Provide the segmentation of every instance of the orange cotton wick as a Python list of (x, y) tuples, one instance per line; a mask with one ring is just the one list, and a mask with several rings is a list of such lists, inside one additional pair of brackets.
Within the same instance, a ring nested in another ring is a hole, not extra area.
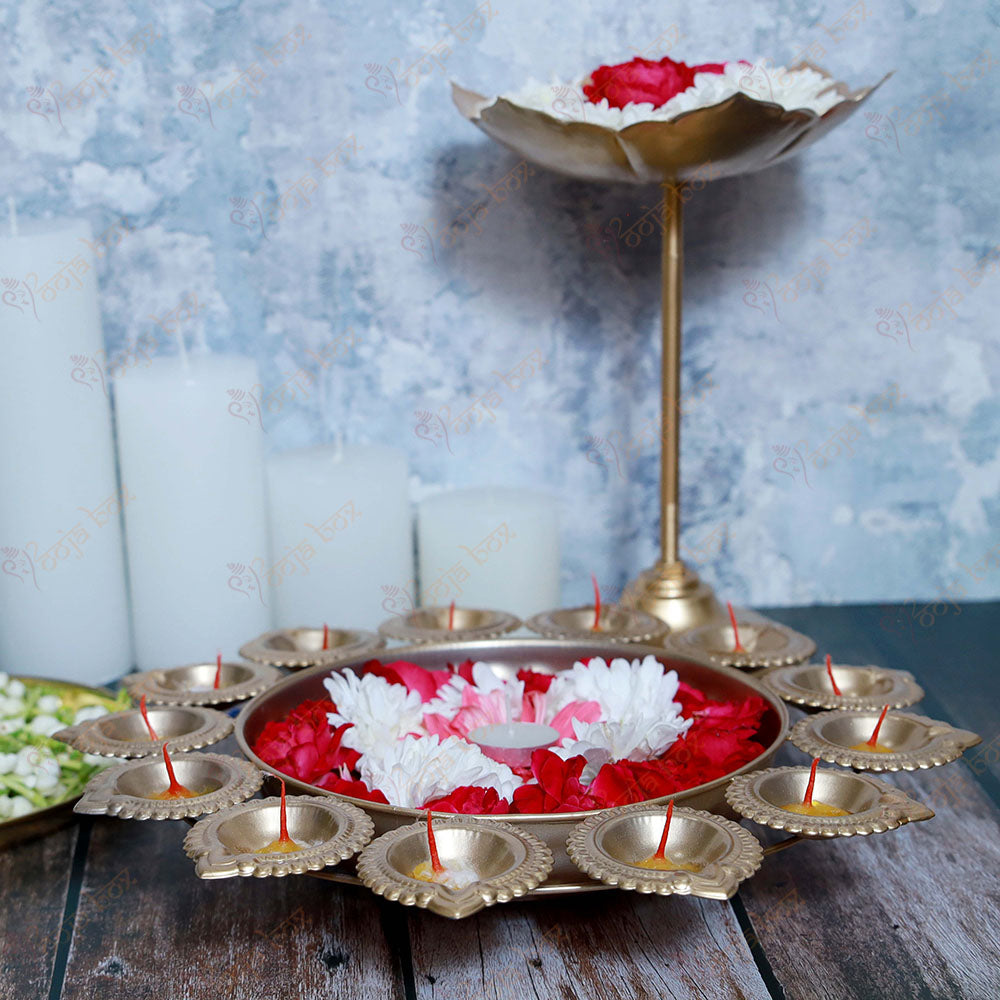
[(145, 724), (149, 733), (150, 739), (153, 741), (157, 741), (158, 737), (148, 717), (146, 706), (146, 695), (142, 694), (140, 701), (140, 711)]
[(286, 789), (285, 782), (279, 778), (281, 787), (280, 806), (280, 826), (279, 843), (289, 843), (291, 839), (288, 834), (287, 827), (286, 794)]
[(666, 818), (658, 848), (654, 855), (654, 859), (665, 860), (665, 852), (674, 805), (672, 798), (668, 805)]
[(323, 632), (323, 639), (322, 648), (324, 651), (329, 649), (329, 631), (328, 626), (324, 623)]
[(220, 651), (217, 655), (217, 666), (213, 686), (214, 690), (220, 688), (220, 683), (222, 664), (222, 656)]
[(826, 659), (826, 669), (835, 695), (839, 697), (842, 693), (835, 680), (832, 670), (831, 654), (827, 654)]
[(728, 610), (734, 636), (734, 646), (732, 652), (746, 652), (740, 641), (737, 622), (734, 610), (731, 602), (727, 602)]
[(594, 621), (592, 627), (592, 631), (601, 631), (600, 620), (601, 607), (600, 590), (596, 576), (592, 573), (592, 582), (594, 593), (594, 604), (595, 608), (594, 615)]
[(802, 804), (805, 806), (812, 806), (813, 802), (812, 800), (819, 758), (815, 758), (812, 763), (809, 779)]
[(169, 781), (169, 785), (167, 791), (163, 794), (163, 798), (182, 798), (195, 797), (195, 793), (188, 789), (177, 781), (171, 760), (169, 756), (166, 743), (162, 745), (162, 754)]
[(455, 600), (452, 600), (449, 607), (448, 626), (448, 630), (453, 630), (454, 626)]
[(432, 869), (435, 874), (439, 874), (445, 871), (438, 854), (437, 847), (432, 825), (432, 813), (430, 809), (427, 812), (427, 833), (428, 845)]
[(878, 736), (890, 705), (886, 705), (883, 709), (877, 723), (871, 736), (867, 742), (867, 746), (876, 747), (878, 744)]

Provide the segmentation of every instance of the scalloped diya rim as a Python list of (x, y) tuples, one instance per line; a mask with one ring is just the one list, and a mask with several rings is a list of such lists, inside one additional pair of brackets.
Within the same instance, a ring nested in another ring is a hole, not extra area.
[[(385, 638), (406, 643), (420, 644), (453, 641), (463, 641), (498, 638), (523, 626), (520, 618), (508, 612), (494, 609), (469, 608), (456, 606), (454, 610), (456, 627), (448, 630), (447, 624), (451, 608), (442, 606), (424, 606), (416, 608), (405, 614), (387, 619), (378, 626), (378, 633)], [(421, 624), (430, 615), (440, 624), (432, 625)], [(471, 618), (472, 624), (460, 624)]]
[[(482, 840), (493, 841), (507, 865), (461, 889), (453, 889), (443, 884), (426, 882), (408, 874), (427, 854), (427, 827), (424, 821), (396, 828), (375, 839), (363, 849), (357, 863), (358, 876), (362, 883), (376, 894), (403, 905), (416, 906), (452, 919), (467, 917), (487, 907), (523, 896), (546, 880), (553, 866), (552, 852), (539, 838), (503, 820), (435, 812), (433, 823), (439, 853), (445, 866), (456, 863), (471, 868), (479, 875), (485, 862)], [(449, 833), (458, 830), (471, 835), (449, 838)]]
[[(157, 800), (126, 790), (118, 791), (119, 782), (124, 778), (127, 785), (142, 787), (145, 781), (149, 790), (153, 790), (152, 777), (156, 771), (156, 790), (162, 790), (166, 783), (165, 770), (162, 761), (140, 758), (118, 764), (96, 774), (88, 783), (73, 811), (83, 815), (105, 815), (125, 819), (147, 820), (184, 819), (207, 815), (251, 798), (262, 785), (263, 775), (250, 762), (226, 755), (211, 753), (184, 753), (170, 756), (180, 783), (214, 780), (221, 775), (216, 787), (193, 798)], [(201, 778), (188, 776), (192, 769), (205, 775)]]
[[(647, 816), (656, 818), (653, 824), (643, 823), (642, 836), (637, 836), (637, 830), (626, 831), (625, 854), (643, 859), (652, 855), (656, 848), (667, 813), (662, 805), (636, 804), (591, 817), (575, 827), (567, 842), (567, 853), (584, 874), (619, 889), (661, 895), (682, 894), (714, 899), (727, 899), (733, 896), (742, 882), (756, 873), (763, 861), (763, 847), (752, 834), (733, 821), (702, 810), (678, 806), (673, 811), (670, 831), (675, 840), (682, 839), (688, 842), (680, 855), (676, 846), (671, 850), (669, 838), (666, 851), (671, 858), (686, 863), (704, 864), (698, 872), (645, 869), (611, 852), (607, 846), (608, 836), (616, 827), (633, 826)], [(690, 828), (700, 828), (701, 836), (691, 836)], [(698, 846), (711, 853), (698, 856)], [(675, 836), (678, 828), (683, 832), (681, 839)], [(693, 838), (695, 851), (689, 848)]]
[[(779, 622), (753, 611), (753, 617), (741, 617), (744, 612), (737, 613), (737, 623), (741, 640), (752, 638), (753, 646), (740, 652), (725, 648), (734, 643), (732, 626), (727, 622), (711, 622), (666, 635), (661, 642), (665, 650), (715, 665), (745, 670), (783, 666), (796, 666), (807, 660), (816, 650), (816, 643), (812, 638)], [(784, 638), (784, 645), (758, 650), (757, 645), (763, 636), (768, 636), (778, 634)]]
[[(323, 627), (305, 626), (295, 626), (266, 632), (240, 647), (239, 654), (246, 659), (258, 663), (289, 669), (304, 669), (318, 666), (329, 667), (385, 648), (385, 639), (377, 633), (362, 629), (328, 628), (329, 649), (321, 649)], [(290, 643), (292, 648), (273, 644), (277, 641)], [(300, 645), (300, 639), (306, 636), (310, 639), (306, 645)]]
[[(868, 752), (851, 748), (869, 739), (881, 713), (876, 709), (834, 710), (811, 715), (800, 720), (792, 729), (789, 740), (803, 752), (826, 761), (861, 770), (879, 772), (912, 771), (945, 765), (961, 757), (965, 750), (982, 743), (981, 737), (971, 731), (955, 728), (946, 723), (910, 713), (888, 712), (880, 731), (879, 742), (891, 747), (894, 742), (903, 741), (903, 749), (890, 753)], [(848, 733), (843, 738), (852, 740), (850, 744), (834, 740), (830, 728)]]
[[(148, 710), (150, 721), (156, 732), (167, 732), (166, 726), (170, 717), (192, 717), (193, 728), (159, 737), (156, 741), (141, 736), (146, 730), (140, 709), (128, 709), (64, 728), (53, 734), (52, 738), (62, 741), (77, 751), (112, 758), (144, 758), (160, 752), (163, 745), (168, 744), (170, 750), (181, 752), (196, 750), (220, 741), (232, 733), (235, 721), (220, 712), (204, 706), (188, 705), (158, 705)], [(114, 736), (107, 730), (129, 726), (137, 738), (125, 739)]]
[[(225, 839), (234, 832), (226, 828), (243, 821), (249, 826), (260, 823), (259, 813), (274, 813), (274, 820), (280, 816), (280, 797), (242, 802), (201, 819), (187, 833), (184, 843), (185, 854), (196, 863), (196, 875), (203, 879), (237, 877), (280, 877), (320, 870), (354, 856), (370, 841), (374, 833), (374, 823), (364, 811), (348, 803), (312, 796), (286, 796), (288, 828), (291, 839), (314, 839), (301, 833), (311, 825), (322, 827), (324, 820), (334, 826), (332, 835), (294, 852), (284, 853), (238, 850), (226, 844)], [(273, 829), (264, 835), (277, 839), (278, 824)], [(263, 835), (257, 830), (258, 839)]]
[[(144, 693), (149, 704), (179, 706), (202, 706), (225, 705), (247, 700), (266, 690), (283, 675), (274, 666), (259, 662), (223, 661), (219, 688), (174, 686), (168, 682), (197, 670), (213, 677), (218, 664), (205, 661), (152, 670), (126, 675), (122, 681), (132, 698), (138, 702)], [(245, 676), (244, 680), (230, 684), (221, 683), (229, 673)]]
[[(933, 811), (896, 788), (867, 774), (831, 769), (817, 769), (814, 800), (847, 809), (850, 815), (839, 817), (810, 816), (789, 812), (776, 802), (775, 798), (784, 798), (786, 802), (801, 802), (810, 775), (810, 767), (778, 767), (739, 776), (732, 780), (726, 792), (726, 800), (738, 814), (758, 824), (785, 831), (802, 838), (831, 838), (887, 832), (909, 823), (930, 819), (935, 815)], [(771, 797), (762, 793), (764, 786), (770, 786)], [(855, 804), (863, 806), (853, 813), (848, 807)]]
[[(803, 674), (814, 675), (829, 688), (829, 680), (824, 664), (801, 663), (768, 668), (760, 677), (761, 683), (784, 700), (795, 705), (818, 709), (855, 710), (880, 709), (886, 704), (895, 709), (908, 707), (921, 701), (925, 693), (910, 672), (873, 665), (860, 665), (832, 664), (839, 688), (847, 688), (856, 678), (865, 677), (871, 680), (865, 693), (836, 695), (830, 690), (822, 690), (819, 686), (809, 687), (795, 682), (795, 678)], [(880, 680), (889, 681), (888, 686), (880, 686)], [(845, 675), (849, 683), (843, 683)]]
[(876, 84), (853, 91), (822, 68), (802, 61), (789, 69), (809, 68), (823, 75), (844, 99), (821, 115), (807, 109), (788, 110), (773, 102), (757, 100), (740, 91), (714, 105), (692, 109), (669, 120), (635, 122), (620, 129), (584, 122), (567, 121), (542, 111), (517, 105), (503, 97), (489, 98), (452, 82), (452, 99), (461, 114), (496, 141), (544, 167), (584, 180), (640, 184), (693, 178), (709, 163), (716, 169), (713, 179), (762, 169), (779, 162), (807, 147), (852, 115), (893, 73), (888, 73)]
[(627, 608), (617, 604), (602, 605), (599, 631), (592, 628), (595, 609), (594, 605), (552, 609), (535, 615), (525, 621), (525, 627), (546, 638), (585, 641), (596, 639), (621, 644), (654, 644), (669, 632), (669, 626), (664, 622), (638, 609)]

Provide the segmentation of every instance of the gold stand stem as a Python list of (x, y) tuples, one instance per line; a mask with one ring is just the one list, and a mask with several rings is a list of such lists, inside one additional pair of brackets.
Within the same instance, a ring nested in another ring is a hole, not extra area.
[(622, 602), (639, 608), (667, 622), (673, 630), (688, 628), (723, 617), (721, 608), (709, 588), (679, 557), (680, 499), (679, 461), (680, 457), (680, 395), (682, 330), (681, 325), (683, 262), (682, 185), (667, 180), (663, 184), (661, 419), (661, 486), (660, 558), (656, 565), (642, 574), (628, 587)]

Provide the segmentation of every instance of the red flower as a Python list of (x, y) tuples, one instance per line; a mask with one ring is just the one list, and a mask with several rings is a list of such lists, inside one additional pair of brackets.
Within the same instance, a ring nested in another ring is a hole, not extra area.
[(582, 755), (565, 760), (548, 750), (543, 749), (534, 751), (532, 757), (532, 771), (538, 784), (522, 785), (514, 791), (513, 810), (522, 813), (565, 812), (589, 810), (601, 807), (602, 803), (588, 792), (579, 779), (586, 762)]
[(593, 72), (583, 88), (584, 93), (590, 102), (596, 104), (606, 98), (611, 107), (624, 108), (629, 104), (648, 103), (659, 108), (672, 98), (692, 86), (696, 72), (711, 72), (722, 73), (725, 64), (708, 64), (692, 67), (665, 57), (658, 62), (637, 57), (628, 62), (612, 66), (603, 65)]
[(517, 679), (524, 683), (524, 691), (526, 695), (532, 692), (546, 693), (555, 678), (553, 674), (547, 674), (525, 668), (518, 671), (517, 675)]
[(473, 670), (474, 661), (468, 659), (457, 666), (450, 663), (448, 665), (448, 672), (452, 675), (456, 674), (471, 684), (474, 683)]
[(376, 658), (364, 663), (363, 674), (372, 674), (382, 677), (390, 683), (403, 685), (411, 692), (416, 691), (420, 696), (423, 703), (435, 698), (438, 689), (449, 681), (452, 675), (448, 670), (429, 670), (407, 661), (396, 661), (385, 665)]
[(388, 804), (388, 800), (380, 790), (370, 790), (362, 780), (344, 779), (336, 772), (332, 771), (313, 782), (317, 786), (340, 794), (378, 803)]
[(333, 731), (326, 715), (336, 707), (328, 700), (304, 702), (295, 708), (284, 721), (267, 723), (253, 748), (257, 756), (280, 771), (302, 781), (313, 783), (316, 778), (342, 765), (353, 768), (360, 756), (359, 752), (340, 746), (343, 735), (350, 724), (344, 724)]
[(476, 786), (463, 786), (454, 790), (448, 795), (425, 803), (421, 806), (422, 810), (431, 809), (435, 811), (468, 814), (501, 814), (510, 812), (510, 803), (504, 799), (500, 799), (496, 789)]

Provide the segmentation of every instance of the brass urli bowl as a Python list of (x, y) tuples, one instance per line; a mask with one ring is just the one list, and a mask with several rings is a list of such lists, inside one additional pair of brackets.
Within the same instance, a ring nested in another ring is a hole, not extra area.
[[(583, 657), (600, 656), (608, 660), (625, 654), (631, 659), (653, 655), (669, 669), (675, 669), (681, 679), (703, 691), (711, 700), (761, 696), (768, 705), (758, 737), (764, 748), (759, 757), (728, 775), (672, 796), (677, 804), (734, 816), (725, 799), (725, 789), (732, 775), (767, 767), (786, 738), (789, 727), (788, 714), (782, 701), (746, 674), (730, 668), (705, 664), (667, 654), (659, 646), (629, 645), (626, 653), (619, 643), (534, 639), (496, 639), (476, 642), (428, 644), (391, 650), (392, 660), (404, 659), (432, 669), (469, 659), (486, 661), (503, 677), (513, 678), (518, 670), (527, 667), (553, 674), (567, 669)], [(302, 701), (328, 697), (322, 682), (332, 668), (319, 665), (291, 675), (245, 705), (236, 722), (236, 739), (245, 757), (267, 774), (283, 777), (289, 789), (301, 793), (329, 796), (350, 802), (365, 810), (374, 821), (376, 837), (425, 816), (420, 810), (374, 803), (330, 792), (283, 775), (255, 755), (251, 748), (268, 722), (281, 720)], [(551, 814), (511, 814), (497, 817), (539, 837), (552, 851), (554, 864), (550, 877), (530, 895), (604, 888), (600, 883), (585, 879), (566, 853), (566, 841), (573, 827), (595, 811)], [(369, 656), (335, 665), (337, 670), (360, 668)], [(336, 874), (335, 880), (357, 884), (354, 874)], [(668, 797), (649, 801), (665, 803)]]

